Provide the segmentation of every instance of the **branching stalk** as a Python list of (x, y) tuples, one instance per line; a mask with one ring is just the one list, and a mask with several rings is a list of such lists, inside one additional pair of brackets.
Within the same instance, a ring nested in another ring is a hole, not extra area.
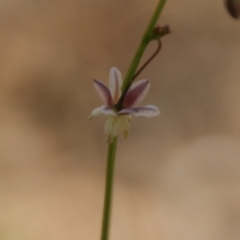
[[(155, 10), (147, 28), (143, 36), (142, 40), (130, 65), (126, 75), (123, 83), (122, 90), (123, 94), (127, 92), (133, 80), (146, 66), (152, 59), (151, 59), (144, 64), (142, 68), (136, 73), (139, 63), (146, 48), (150, 41), (157, 38), (154, 34), (154, 28), (159, 17), (164, 7), (166, 0), (160, 0)], [(112, 195), (113, 189), (114, 171), (114, 167), (117, 145), (117, 138), (114, 138), (113, 142), (109, 144), (108, 149), (107, 164), (106, 177), (105, 194), (104, 205), (102, 225), (101, 240), (108, 240), (109, 238), (110, 219), (111, 215)], [(159, 39), (159, 49), (156, 53), (160, 50), (161, 46)]]

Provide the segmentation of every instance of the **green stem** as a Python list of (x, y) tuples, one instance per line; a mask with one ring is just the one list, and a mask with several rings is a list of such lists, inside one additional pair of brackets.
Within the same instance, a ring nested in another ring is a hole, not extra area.
[[(103, 215), (102, 225), (101, 240), (108, 240), (109, 238), (110, 217), (111, 213), (111, 208), (112, 196), (113, 186), (114, 166), (116, 153), (117, 143), (117, 138), (114, 138), (113, 142), (108, 146), (107, 166), (106, 175), (105, 195)], [(157, 21), (161, 13), (166, 2), (166, 0), (159, 0), (159, 2), (144, 34), (142, 40), (129, 68), (123, 83), (122, 90), (123, 93), (127, 91), (130, 86), (132, 82), (132, 79), (137, 70), (139, 63), (146, 48), (150, 41), (153, 40), (153, 31)]]
[(110, 219), (111, 211), (112, 194), (113, 188), (114, 167), (116, 153), (117, 143), (117, 138), (114, 138), (113, 142), (109, 144), (108, 149), (107, 163), (106, 176), (105, 194), (104, 207), (103, 214), (102, 227), (101, 240), (108, 240), (109, 234)]
[(153, 31), (157, 21), (163, 9), (166, 2), (166, 0), (160, 0), (154, 12), (147, 28), (144, 34), (139, 47), (130, 65), (124, 80), (122, 87), (122, 92), (125, 92), (130, 86), (132, 82), (132, 78), (137, 70), (137, 68), (144, 52), (147, 46), (152, 39), (153, 35)]

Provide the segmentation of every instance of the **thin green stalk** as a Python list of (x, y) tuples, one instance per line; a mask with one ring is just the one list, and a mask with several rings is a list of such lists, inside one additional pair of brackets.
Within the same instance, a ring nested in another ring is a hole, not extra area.
[[(101, 240), (108, 240), (109, 238), (110, 219), (111, 215), (111, 207), (113, 187), (114, 167), (116, 153), (117, 143), (117, 138), (114, 138), (113, 142), (109, 144), (108, 149), (107, 164), (106, 177), (105, 194), (104, 205), (102, 225)], [(166, 2), (166, 0), (159, 0), (159, 2), (144, 34), (142, 40), (138, 49), (134, 57), (126, 75), (123, 83), (122, 90), (123, 94), (127, 91), (130, 86), (132, 82), (132, 79), (137, 70), (139, 63), (146, 48), (149, 43), (154, 37), (154, 28)]]
[(154, 29), (157, 21), (164, 7), (167, 0), (160, 0), (154, 12), (146, 30), (143, 36), (140, 44), (132, 61), (130, 65), (122, 85), (122, 95), (115, 107), (117, 111), (118, 110), (122, 109), (121, 108), (126, 94), (134, 79), (134, 77), (143, 54), (150, 41), (156, 39), (156, 33), (154, 33)]
[(106, 176), (105, 194), (104, 207), (103, 214), (102, 227), (101, 240), (107, 240), (109, 236), (110, 219), (111, 215), (111, 211), (112, 195), (113, 187), (114, 167), (116, 153), (117, 143), (117, 138), (114, 138), (113, 142), (109, 144), (108, 149), (107, 163)]
[(122, 92), (125, 92), (130, 86), (132, 82), (132, 78), (137, 70), (137, 68), (144, 52), (147, 46), (152, 39), (153, 37), (153, 31), (159, 17), (163, 9), (166, 2), (166, 0), (160, 0), (154, 12), (147, 28), (142, 38), (139, 48), (138, 48), (134, 57), (130, 65), (124, 80), (122, 87)]

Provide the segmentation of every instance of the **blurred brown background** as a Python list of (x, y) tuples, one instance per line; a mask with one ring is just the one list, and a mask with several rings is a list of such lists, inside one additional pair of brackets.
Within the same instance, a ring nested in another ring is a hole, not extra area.
[[(78, 0), (0, 0), (0, 60), (1, 64), (0, 83), (0, 240), (92, 240), (99, 239), (102, 213), (106, 150), (103, 132), (104, 116), (90, 122), (86, 120), (92, 109), (99, 106), (101, 102), (93, 87), (92, 78), (98, 78), (107, 82), (110, 67), (115, 66), (125, 73), (139, 43), (142, 34), (156, 5), (156, 0), (141, 1), (133, 0), (114, 1)], [(129, 139), (120, 138), (117, 157), (114, 201), (111, 231), (111, 240), (153, 239), (170, 240), (240, 240), (240, 234), (240, 23), (228, 16), (221, 0), (205, 1), (169, 0), (159, 23), (171, 25), (172, 34), (163, 38), (162, 52), (139, 77), (151, 79), (152, 87), (143, 104), (155, 104), (163, 111), (160, 117), (150, 119), (140, 118), (133, 119)], [(145, 54), (145, 59), (155, 50), (153, 42)]]

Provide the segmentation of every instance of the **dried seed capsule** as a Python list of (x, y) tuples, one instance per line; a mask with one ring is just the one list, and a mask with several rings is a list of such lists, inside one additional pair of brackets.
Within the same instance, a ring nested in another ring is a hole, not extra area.
[(232, 17), (237, 19), (240, 18), (240, 0), (225, 0), (225, 4), (227, 9), (229, 13)]

